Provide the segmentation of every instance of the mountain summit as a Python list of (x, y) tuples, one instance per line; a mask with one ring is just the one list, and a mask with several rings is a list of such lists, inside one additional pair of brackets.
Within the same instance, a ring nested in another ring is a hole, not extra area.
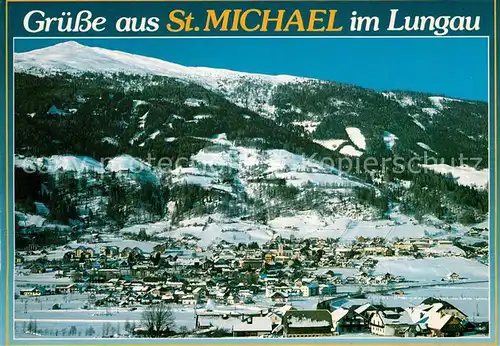
[(217, 87), (220, 82), (244, 78), (254, 80), (258, 80), (270, 83), (277, 84), (301, 81), (307, 79), (285, 75), (279, 75), (275, 76), (233, 71), (229, 70), (203, 67), (189, 67), (154, 58), (96, 47), (85, 46), (74, 41), (68, 41), (51, 46), (27, 52), (14, 54), (15, 72), (48, 73), (63, 72), (73, 74), (88, 72), (113, 74), (111, 73), (119, 73), (166, 76), (195, 82), (211, 88)]

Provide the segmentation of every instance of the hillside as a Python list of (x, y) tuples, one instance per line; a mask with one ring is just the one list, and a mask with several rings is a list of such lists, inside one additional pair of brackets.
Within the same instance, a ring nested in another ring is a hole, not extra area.
[[(411, 92), (379, 92), (334, 82), (289, 76), (271, 76), (200, 67), (187, 67), (160, 60), (67, 42), (30, 52), (14, 54), (15, 84), (16, 207), (33, 213), (33, 201), (41, 201), (49, 207), (51, 219), (65, 223), (77, 220), (103, 225), (112, 224), (122, 227), (129, 224), (169, 219), (176, 224), (188, 218), (216, 214), (251, 221), (257, 229), (291, 213), (318, 213), (324, 217), (347, 217), (356, 220), (387, 218), (395, 204), (404, 213), (413, 215), (419, 220), (428, 213), (450, 222), (475, 222), (483, 219), (488, 209), (487, 190), (488, 108), (486, 103)], [(466, 168), (457, 166), (459, 156), (481, 160), (477, 170), (472, 167), (477, 161), (465, 161)], [(426, 157), (437, 158), (436, 162), (424, 161)]]

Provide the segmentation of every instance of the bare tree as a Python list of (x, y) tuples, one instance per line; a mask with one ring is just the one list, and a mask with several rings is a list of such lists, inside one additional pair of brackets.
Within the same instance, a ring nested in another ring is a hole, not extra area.
[(103, 324), (102, 335), (103, 337), (113, 335), (115, 333), (115, 329), (114, 328), (111, 324), (111, 323), (106, 322), (104, 323)]
[(156, 338), (166, 336), (170, 333), (175, 325), (174, 318), (173, 314), (170, 307), (164, 303), (156, 304), (150, 306), (143, 311), (141, 318), (141, 322), (142, 326), (146, 329), (146, 332), (149, 337)]

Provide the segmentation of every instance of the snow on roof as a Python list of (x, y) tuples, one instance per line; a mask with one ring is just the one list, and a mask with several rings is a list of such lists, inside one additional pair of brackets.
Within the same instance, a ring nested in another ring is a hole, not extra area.
[(379, 312), (379, 315), (385, 325), (389, 325), (394, 324), (398, 325), (403, 324), (412, 324), (414, 323), (412, 319), (407, 311), (398, 312), (394, 311), (386, 310), (387, 311), (383, 311)]
[(283, 319), (283, 323), (286, 328), (310, 328), (327, 327), (332, 326), (332, 316), (328, 310), (290, 310), (285, 313)]
[(367, 304), (362, 305), (356, 309), (355, 310), (356, 313), (360, 314), (367, 310), (367, 309), (372, 306), (371, 305), (370, 303), (365, 303)]
[(347, 316), (347, 314), (349, 310), (342, 308), (338, 308), (340, 309), (337, 309), (331, 313), (333, 322), (337, 322), (340, 321), (346, 314)]
[(272, 332), (272, 320), (268, 317), (254, 317), (247, 321), (241, 321), (233, 325), (233, 331), (261, 331)]
[(330, 321), (324, 320), (315, 320), (308, 318), (301, 318), (293, 316), (288, 321), (289, 326), (294, 327), (327, 327), (331, 325)]
[(234, 325), (241, 322), (239, 318), (237, 317), (230, 317), (225, 319), (223, 318), (211, 316), (199, 316), (198, 319), (198, 325), (201, 326), (206, 326), (204, 327), (212, 326), (217, 328), (221, 328), (227, 330), (231, 330), (233, 326)]
[(293, 308), (291, 304), (287, 304), (281, 307), (274, 311), (277, 313), (280, 314), (285, 314), (285, 313)]
[(448, 314), (441, 315), (439, 312), (428, 312), (427, 314), (428, 318), (427, 323), (428, 327), (432, 329), (441, 330), (444, 326), (453, 316)]

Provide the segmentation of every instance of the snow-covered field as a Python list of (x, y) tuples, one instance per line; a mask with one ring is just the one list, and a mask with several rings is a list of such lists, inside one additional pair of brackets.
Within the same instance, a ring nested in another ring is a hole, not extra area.
[(456, 167), (445, 164), (422, 164), (422, 167), (426, 168), (435, 172), (442, 174), (451, 174), (457, 181), (461, 185), (469, 186), (473, 186), (481, 188), (487, 188), (489, 179), (489, 169), (477, 170), (472, 167), (466, 166)]
[(91, 171), (103, 174), (106, 170), (114, 172), (127, 171), (138, 173), (144, 171), (150, 171), (151, 167), (137, 159), (127, 155), (123, 155), (112, 158), (108, 161), (98, 161), (92, 158), (83, 156), (61, 155), (52, 155), (54, 156), (36, 158), (30, 157), (16, 156), (15, 161), (16, 167), (22, 168), (28, 172), (37, 171), (51, 173), (55, 173), (60, 170), (65, 171), (82, 172)]
[(346, 145), (341, 148), (339, 152), (344, 155), (358, 157), (362, 155), (363, 153), (363, 152), (356, 149), (352, 146), (350, 145)]
[(223, 240), (233, 243), (248, 243), (255, 242), (262, 244), (271, 239), (273, 235), (272, 229), (267, 226), (239, 220), (234, 220), (228, 219), (219, 215), (213, 215), (211, 216), (197, 217), (179, 222), (179, 226), (174, 228), (170, 231), (157, 234), (157, 236), (170, 237), (179, 239), (185, 235), (191, 235), (199, 238), (198, 245), (205, 247), (213, 243), (217, 243)]
[(390, 240), (397, 238), (424, 237), (424, 236), (439, 237), (446, 237), (451, 235), (462, 234), (466, 232), (466, 228), (460, 228), (459, 226), (451, 232), (444, 231), (433, 224), (417, 224), (408, 217), (400, 214), (393, 214), (390, 220), (379, 220), (371, 221), (357, 220), (347, 217), (324, 216), (313, 212), (299, 212), (292, 216), (283, 217), (279, 217), (268, 222), (269, 225), (277, 232), (286, 238), (293, 234), (297, 238), (311, 237), (328, 238), (340, 238), (340, 241), (349, 242), (361, 236), (366, 237), (381, 237)]
[[(131, 311), (127, 308), (118, 308), (87, 310), (83, 310), (82, 306), (86, 305), (88, 301), (88, 295), (84, 294), (74, 294), (65, 298), (65, 296), (48, 296), (39, 298), (17, 299), (15, 303), (15, 329), (17, 338), (36, 337), (23, 332), (27, 323), (31, 320), (36, 320), (38, 329), (50, 331), (58, 331), (58, 335), (44, 335), (40, 337), (49, 338), (57, 338), (70, 337), (66, 334), (72, 326), (77, 327), (77, 337), (88, 338), (92, 336), (85, 336), (85, 330), (92, 326), (96, 333), (94, 337), (101, 338), (103, 335), (103, 330), (110, 326), (115, 329), (115, 332), (120, 334), (124, 333), (126, 322), (135, 323), (137, 327), (140, 325), (141, 315), (144, 309), (140, 306), (136, 311)], [(173, 305), (172, 309), (177, 330), (184, 326), (189, 330), (193, 330), (195, 326), (195, 315), (193, 307), (186, 307), (179, 305)], [(61, 310), (52, 310), (53, 304), (61, 304)]]
[(170, 221), (161, 221), (144, 225), (142, 224), (135, 225), (126, 227), (120, 230), (120, 233), (127, 233), (138, 234), (141, 230), (145, 231), (147, 235), (155, 235), (163, 232), (170, 227)]
[(347, 126), (346, 131), (350, 139), (355, 145), (358, 149), (365, 150), (366, 148), (366, 140), (364, 136), (361, 132), (359, 128), (353, 127), (348, 127)]
[[(235, 146), (227, 140), (219, 140), (218, 145), (202, 149), (190, 158), (192, 164), (188, 167), (179, 167), (173, 171), (173, 182), (198, 185), (208, 189), (216, 189), (232, 193), (234, 183), (224, 183), (223, 178), (229, 171), (233, 172), (238, 180), (237, 185), (248, 193), (252, 193), (247, 180), (264, 175), (268, 178), (282, 178), (287, 180), (287, 184), (299, 187), (309, 183), (319, 186), (328, 186), (333, 184), (343, 187), (365, 186), (345, 173), (341, 175), (338, 170), (331, 166), (308, 157), (291, 153), (282, 149), (264, 150)], [(217, 137), (225, 138), (224, 133)]]
[(390, 273), (397, 276), (403, 276), (408, 280), (412, 281), (425, 282), (441, 281), (441, 279), (446, 279), (447, 275), (453, 273), (457, 273), (461, 278), (471, 280), (489, 280), (489, 267), (476, 261), (458, 257), (424, 258), (423, 259), (405, 258), (400, 258), (380, 257), (374, 272), (378, 274)]
[[(117, 334), (123, 334), (127, 322), (139, 325), (143, 308), (139, 307), (134, 312), (127, 308), (115, 308), (91, 310), (84, 310), (80, 308), (88, 303), (88, 294), (73, 294), (68, 296), (57, 295), (38, 298), (20, 298), (15, 301), (15, 329), (17, 338), (32, 338), (37, 336), (26, 334), (22, 331), (30, 320), (36, 320), (38, 329), (48, 334), (37, 337), (64, 338), (71, 327), (77, 327), (77, 337), (86, 338), (85, 330), (92, 326), (96, 333), (94, 337), (99, 338), (103, 336), (103, 331), (112, 327)], [(358, 299), (340, 300), (337, 305), (349, 306), (355, 304), (363, 304), (367, 302), (389, 306), (399, 306), (404, 308), (420, 304), (423, 300), (429, 297), (439, 298), (447, 301), (454, 305), (466, 314), (474, 321), (487, 321), (489, 315), (488, 292), (488, 283), (472, 283), (471, 284), (440, 286), (431, 286), (423, 288), (415, 288), (403, 289), (405, 295), (384, 294), (368, 294), (366, 298)], [(192, 330), (195, 326), (195, 309), (202, 313), (203, 306), (192, 307), (177, 305), (172, 306), (177, 331), (182, 327)], [(256, 305), (221, 305), (213, 308), (218, 311), (232, 312), (257, 311), (268, 308), (271, 304), (268, 298), (261, 295), (255, 297)], [(322, 297), (291, 297), (290, 302), (296, 309), (314, 309)], [(236, 319), (223, 320), (219, 318), (216, 323), (226, 327)], [(55, 304), (60, 304), (62, 309), (57, 311), (50, 308)], [(55, 331), (59, 332), (56, 337)]]
[[(99, 338), (103, 336), (103, 330), (110, 326), (123, 333), (127, 322), (134, 323), (139, 327), (141, 320), (141, 315), (145, 308), (140, 306), (132, 312), (130, 308), (103, 308), (88, 310), (81, 308), (88, 303), (88, 294), (73, 294), (66, 296), (59, 295), (36, 298), (20, 298), (15, 301), (16, 338), (36, 337), (23, 332), (29, 320), (36, 320), (39, 330), (58, 331), (58, 335), (46, 335), (42, 337), (61, 338), (65, 336), (71, 326), (75, 326), (80, 333), (79, 337), (85, 338), (85, 330), (91, 326), (96, 332), (95, 337)], [(204, 305), (194, 306), (171, 305), (175, 323), (175, 329), (179, 330), (184, 327), (192, 331), (195, 327), (195, 308), (198, 313), (204, 313)], [(225, 313), (254, 313), (267, 310), (271, 303), (269, 299), (260, 296), (255, 298), (259, 301), (259, 305), (218, 305), (213, 307), (212, 312)], [(231, 327), (231, 324), (240, 320), (219, 318), (212, 321), (217, 325), (224, 327)], [(300, 300), (299, 304), (313, 308), (317, 302), (317, 299), (306, 300)], [(60, 304), (62, 310), (52, 310), (53, 304)], [(101, 298), (105, 296), (97, 296)]]

